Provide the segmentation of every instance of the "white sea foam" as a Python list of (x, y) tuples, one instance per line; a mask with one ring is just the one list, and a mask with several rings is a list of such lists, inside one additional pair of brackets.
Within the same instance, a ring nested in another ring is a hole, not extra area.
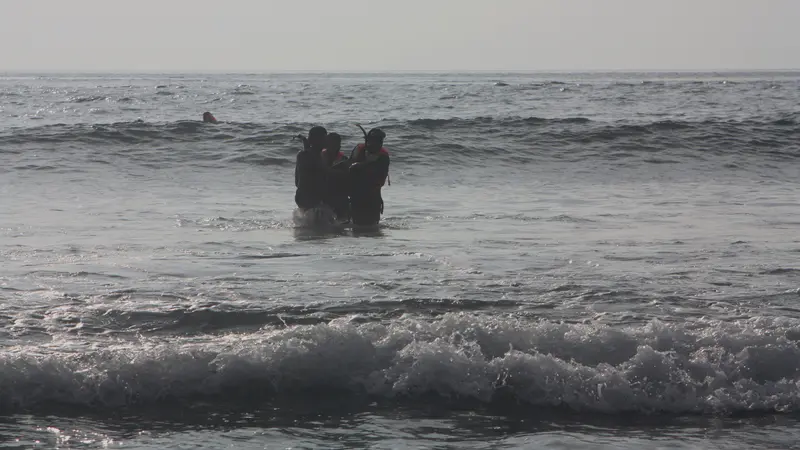
[(314, 326), (298, 326), (244, 335), (229, 335), (202, 342), (181, 341), (122, 344), (101, 349), (65, 352), (68, 343), (58, 344), (61, 349), (38, 352), (34, 347), (5, 350), (0, 358), (0, 405), (11, 410), (54, 403), (106, 407), (152, 403), (165, 400), (178, 401), (248, 392), (248, 396), (303, 396), (310, 392), (343, 392), (409, 401), (433, 394), (445, 400), (468, 400), (488, 403), (507, 401), (538, 407), (558, 407), (580, 412), (623, 413), (627, 412), (708, 413), (771, 412), (795, 411), (800, 405), (800, 321), (761, 317), (729, 324), (715, 321), (669, 324), (657, 322), (624, 328), (539, 322), (507, 317), (489, 317), (458, 313), (427, 322), (407, 315), (389, 324), (357, 324), (345, 319)]

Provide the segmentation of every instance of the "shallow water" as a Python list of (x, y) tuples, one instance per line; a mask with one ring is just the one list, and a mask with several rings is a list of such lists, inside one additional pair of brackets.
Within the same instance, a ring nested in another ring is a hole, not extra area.
[[(22, 76), (1, 78), (0, 257), (4, 262), (0, 277), (0, 441), (10, 448), (50, 447), (201, 448), (791, 448), (797, 440), (796, 412), (800, 403), (800, 294), (798, 181), (800, 74), (654, 74)], [(344, 136), (346, 146), (358, 143), (356, 122), (385, 128), (392, 161), (383, 226), (373, 231), (302, 229), (293, 224), (293, 161), (299, 145), (290, 138), (319, 122)], [(215, 125), (198, 123), (205, 109), (226, 123)]]

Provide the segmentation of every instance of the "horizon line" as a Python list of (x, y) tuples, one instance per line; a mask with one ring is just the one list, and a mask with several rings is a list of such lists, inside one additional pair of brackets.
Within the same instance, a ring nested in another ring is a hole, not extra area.
[(800, 68), (766, 68), (753, 69), (731, 68), (721, 68), (719, 69), (515, 69), (509, 70), (487, 69), (465, 69), (453, 70), (431, 69), (387, 70), (312, 70), (308, 69), (272, 70), (191, 70), (100, 70), (46, 69), (32, 70), (0, 69), (0, 76), (15, 75), (59, 74), (64, 75), (200, 75), (240, 75), (303, 74), (345, 74), (349, 75), (364, 74), (602, 74), (606, 73), (623, 74), (661, 74), (670, 73), (693, 74), (732, 73), (763, 73), (800, 72)]

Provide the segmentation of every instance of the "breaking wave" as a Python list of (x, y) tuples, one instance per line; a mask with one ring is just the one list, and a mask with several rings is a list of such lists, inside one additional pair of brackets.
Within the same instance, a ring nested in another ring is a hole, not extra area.
[(425, 402), (434, 397), (444, 404), (466, 401), (500, 405), (510, 402), (517, 407), (611, 414), (638, 413), (696, 414), (785, 413), (800, 409), (800, 320), (761, 317), (733, 322), (705, 321), (675, 323), (651, 322), (644, 325), (615, 327), (593, 324), (568, 324), (503, 315), (492, 317), (467, 313), (449, 313), (434, 319), (408, 315), (383, 323), (363, 323), (355, 315), (315, 325), (267, 326), (256, 333), (207, 336), (204, 340), (171, 338), (169, 342), (150, 340), (66, 351), (34, 348), (6, 348), (0, 357), (0, 407), (7, 411), (43, 409), (56, 405), (105, 409), (167, 402), (216, 401), (235, 399), (262, 400), (347, 395), (401, 402)]

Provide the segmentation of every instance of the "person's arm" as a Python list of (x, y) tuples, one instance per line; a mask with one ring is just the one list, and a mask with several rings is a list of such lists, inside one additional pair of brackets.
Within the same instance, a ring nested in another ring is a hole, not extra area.
[(388, 175), (390, 160), (389, 156), (385, 155), (381, 155), (374, 163), (373, 177), (373, 181), (374, 185), (378, 186), (382, 186), (385, 182)]
[(334, 163), (331, 167), (336, 168), (339, 170), (345, 169), (349, 167), (353, 162), (352, 159), (343, 156), (338, 162)]
[(299, 186), (300, 171), (303, 170), (304, 159), (303, 156), (303, 152), (299, 152), (297, 155), (296, 159), (295, 174), (295, 183), (296, 187), (300, 187)]
[(358, 144), (354, 146), (354, 147), (349, 158), (349, 162), (350, 160), (352, 164), (355, 164), (356, 162), (355, 157), (356, 159), (357, 151), (359, 146)]
[(299, 134), (294, 138), (299, 139), (303, 142), (304, 150), (308, 150), (310, 146), (308, 139), (304, 136), (300, 134)]
[(339, 182), (348, 177), (348, 171), (350, 163), (349, 159), (344, 159), (330, 167), (326, 167), (328, 175)]

